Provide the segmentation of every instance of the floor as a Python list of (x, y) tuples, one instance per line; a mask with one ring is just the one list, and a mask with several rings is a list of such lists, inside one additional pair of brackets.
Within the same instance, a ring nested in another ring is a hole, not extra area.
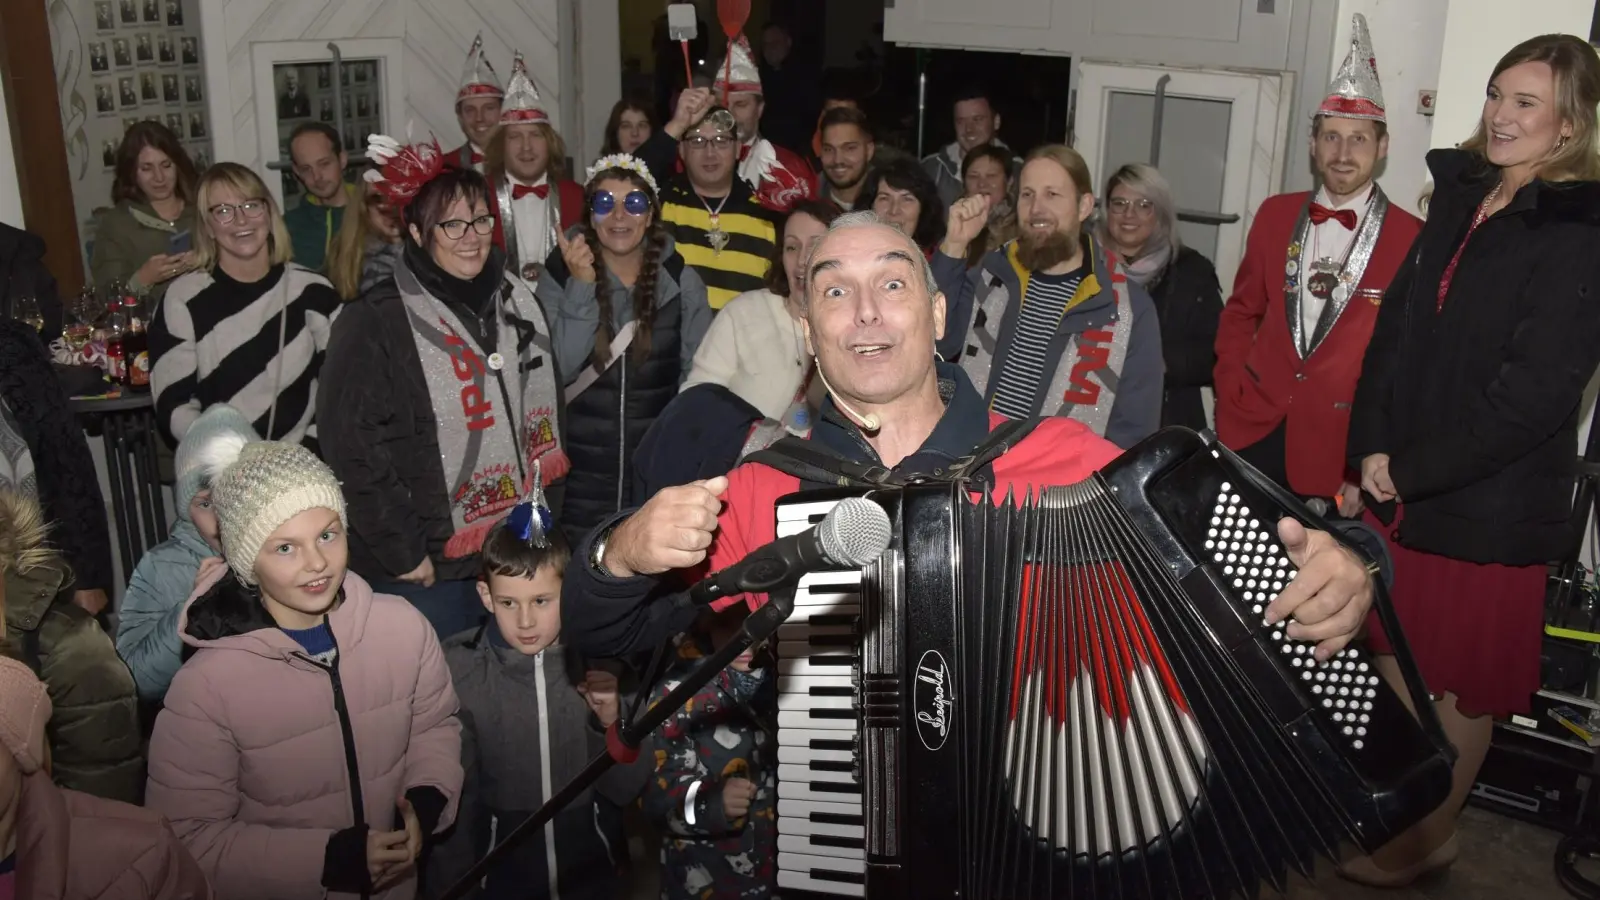
[[(1320, 865), (1315, 882), (1296, 878), (1287, 894), (1287, 900), (1485, 900), (1562, 900), (1569, 897), (1558, 885), (1553, 874), (1552, 858), (1558, 837), (1557, 833), (1469, 806), (1464, 814), (1460, 834), (1461, 853), (1457, 863), (1446, 873), (1421, 881), (1404, 890), (1386, 890), (1363, 887), (1342, 880), (1327, 865)], [(653, 900), (657, 895), (653, 860), (640, 871), (628, 900)], [(1600, 882), (1600, 863), (1579, 867), (1586, 877)], [(635, 860), (640, 858), (642, 847), (635, 845)]]

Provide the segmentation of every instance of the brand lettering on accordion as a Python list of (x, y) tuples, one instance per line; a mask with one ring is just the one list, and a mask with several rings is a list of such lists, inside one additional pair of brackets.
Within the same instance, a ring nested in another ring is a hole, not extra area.
[(913, 697), (918, 736), (924, 747), (931, 751), (936, 751), (943, 747), (948, 738), (949, 730), (949, 712), (954, 703), (950, 696), (953, 692), (953, 686), (948, 686), (949, 677), (947, 664), (941, 654), (933, 650), (927, 650), (919, 660)]

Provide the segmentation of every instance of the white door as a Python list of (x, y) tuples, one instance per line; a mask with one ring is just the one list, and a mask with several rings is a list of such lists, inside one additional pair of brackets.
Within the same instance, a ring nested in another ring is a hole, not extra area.
[(1100, 192), (1108, 174), (1127, 162), (1155, 163), (1172, 185), (1180, 215), (1180, 238), (1213, 260), (1225, 294), (1230, 290), (1256, 208), (1282, 184), (1293, 90), (1292, 72), (1248, 72), (1123, 64), (1085, 60), (1078, 67), (1074, 146), (1085, 156)]

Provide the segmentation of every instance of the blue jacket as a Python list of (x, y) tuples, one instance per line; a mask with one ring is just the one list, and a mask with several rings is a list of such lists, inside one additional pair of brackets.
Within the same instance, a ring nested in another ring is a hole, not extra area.
[(176, 522), (169, 539), (149, 550), (138, 562), (122, 601), (115, 641), (117, 650), (134, 676), (140, 699), (160, 702), (182, 663), (184, 646), (178, 634), (178, 621), (186, 601), (193, 592), (195, 579), (202, 560), (219, 554), (208, 546), (189, 518), (186, 506)]

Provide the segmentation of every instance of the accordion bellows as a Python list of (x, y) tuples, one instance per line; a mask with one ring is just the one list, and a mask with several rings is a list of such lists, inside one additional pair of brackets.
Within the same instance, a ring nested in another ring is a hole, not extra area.
[[(1311, 513), (1221, 448), (1192, 432), (1171, 428), (1137, 447), (1092, 479), (1030, 498), (971, 499), (963, 488), (934, 484), (871, 494), (888, 508), (898, 532), (888, 554), (864, 573), (821, 573), (801, 582), (794, 613), (779, 632), (779, 885), (783, 895), (932, 899), (1253, 897), (1265, 884), (1284, 888), (1289, 870), (1309, 873), (1317, 855), (1336, 859), (1346, 842), (1369, 851), (1429, 813), (1448, 794), (1452, 753), (1435, 721), (1420, 725), (1357, 646), (1319, 663), (1306, 643), (1263, 621), (1265, 608), (1297, 571), (1276, 533), (1283, 514), (1316, 524)], [(779, 506), (780, 534), (803, 527), (842, 494), (802, 494)]]

